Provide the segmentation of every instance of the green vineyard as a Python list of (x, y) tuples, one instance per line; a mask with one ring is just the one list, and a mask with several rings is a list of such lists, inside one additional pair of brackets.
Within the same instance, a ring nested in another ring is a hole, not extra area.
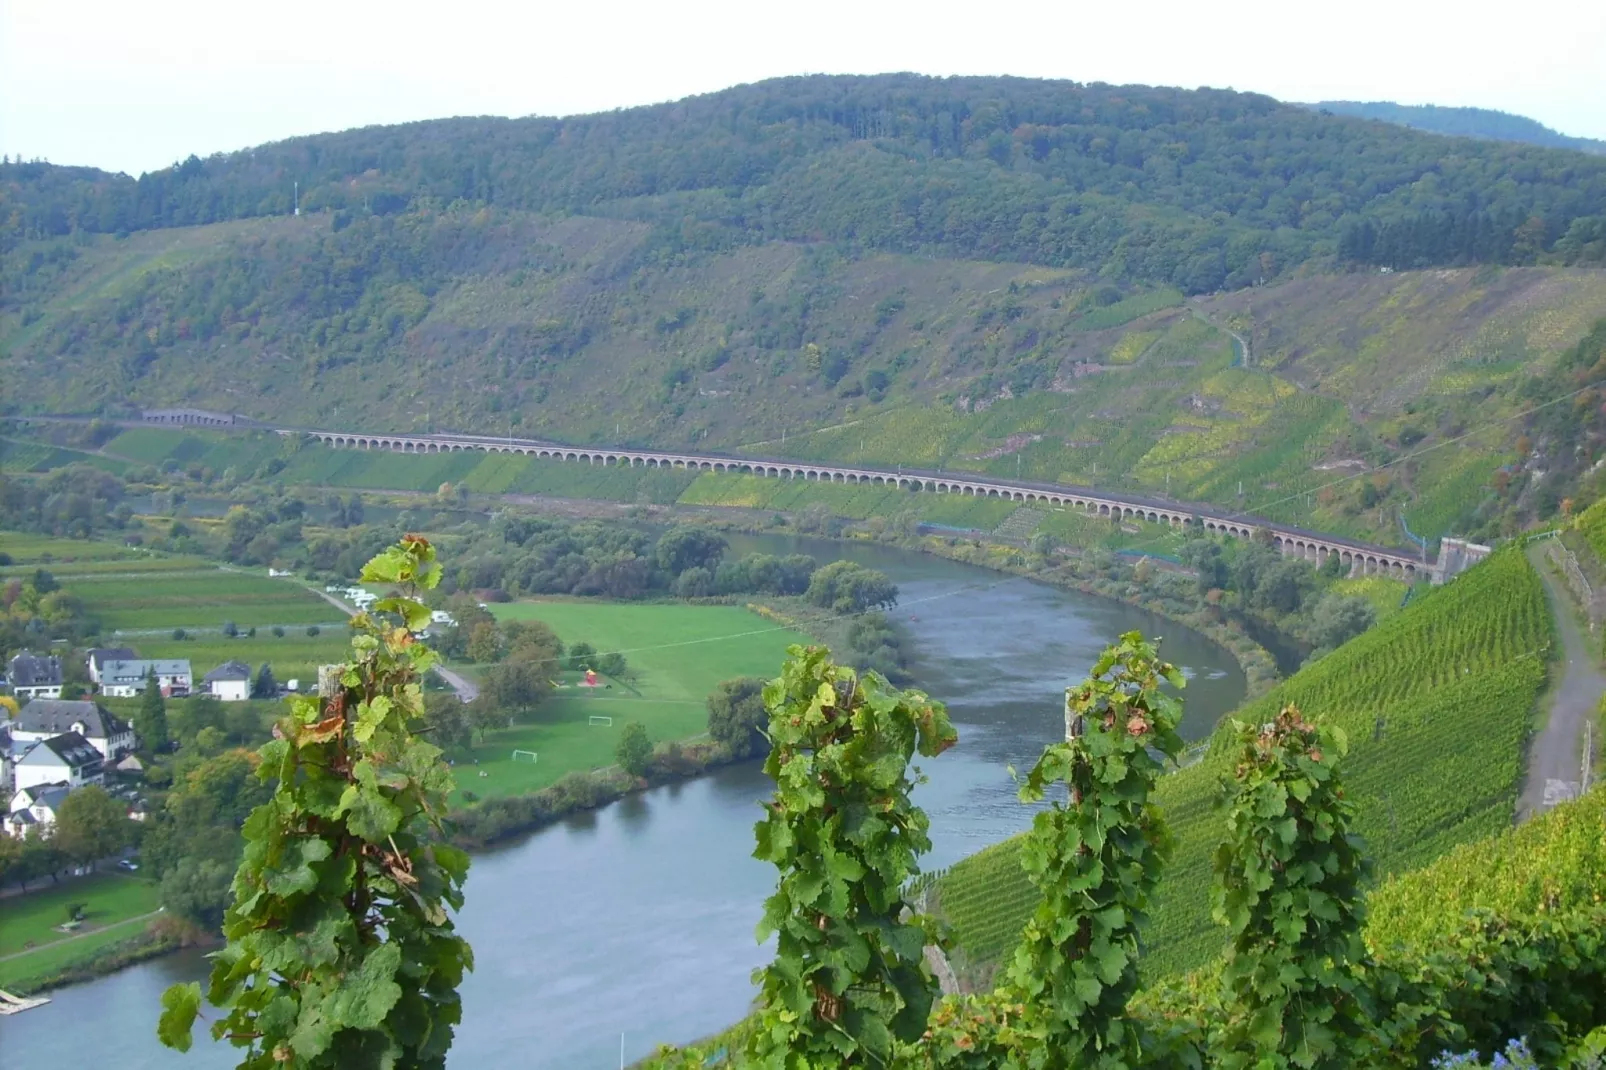
[(1583, 798), (1560, 806), (1516, 828), (1454, 849), (1427, 868), (1391, 878), (1368, 897), (1368, 940), (1380, 953), (1396, 948), (1432, 949), (1461, 929), (1468, 909), (1490, 910), (1505, 916), (1564, 913), (1601, 904), (1606, 896), (1606, 787), (1599, 787)]
[[(1244, 721), (1266, 721), (1285, 702), (1346, 731), (1352, 745), (1345, 778), (1359, 807), (1358, 828), (1380, 875), (1420, 866), (1464, 842), (1493, 834), (1510, 824), (1533, 703), (1546, 683), (1552, 631), (1540, 581), (1519, 551), (1505, 551), (1302, 671), (1237, 714)], [(1222, 776), (1229, 771), (1230, 733), (1218, 728), (1203, 760), (1164, 779), (1157, 796), (1178, 843), (1147, 930), (1146, 969), (1151, 978), (1196, 967), (1217, 953), (1223, 939), (1208, 910), (1212, 850), (1223, 834), (1215, 805)], [(1036, 899), (1017, 861), (1018, 841), (1012, 839), (956, 864), (937, 886), (938, 902), (966, 962), (994, 963), (1011, 950)]]

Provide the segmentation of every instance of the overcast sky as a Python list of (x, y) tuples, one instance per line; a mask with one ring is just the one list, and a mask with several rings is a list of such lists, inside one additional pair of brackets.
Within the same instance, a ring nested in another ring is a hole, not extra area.
[(1050, 0), (1028, 3), (879, 3), (875, 0), (791, 2), (550, 0), (251, 3), (221, 0), (0, 0), (0, 153), (140, 173), (195, 153), (203, 156), (306, 133), (465, 114), (572, 114), (660, 101), (784, 74), (914, 71), (932, 74), (1003, 74), (1123, 83), (1229, 87), (1292, 100), (1349, 99), (1492, 107), (1533, 117), (1565, 133), (1606, 139), (1606, 0), (1459, 0), (1356, 0), (1301, 3), (1288, 0)]

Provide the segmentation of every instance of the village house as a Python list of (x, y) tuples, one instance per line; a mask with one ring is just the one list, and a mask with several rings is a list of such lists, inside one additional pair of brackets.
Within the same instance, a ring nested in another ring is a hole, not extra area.
[(62, 692), (63, 672), (60, 658), (52, 655), (39, 655), (23, 650), (14, 656), (9, 663), (7, 679), (12, 692), (18, 699), (59, 698)]
[(103, 757), (98, 749), (77, 732), (69, 732), (39, 742), (23, 753), (16, 763), (15, 773), (16, 787), (19, 792), (48, 784), (63, 783), (69, 788), (101, 783), (103, 776)]
[(103, 665), (109, 661), (129, 661), (137, 658), (136, 652), (129, 648), (95, 648), (88, 651), (86, 657), (86, 664), (88, 675), (92, 683), (98, 685), (102, 684)]
[(71, 701), (55, 699), (36, 699), (23, 707), (10, 726), (14, 743), (25, 745), (40, 742), (68, 733), (75, 733), (96, 749), (105, 761), (115, 761), (137, 748), (137, 741), (130, 725), (92, 701)]
[(54, 825), (62, 803), (72, 789), (68, 783), (51, 783), (38, 785), (18, 792), (11, 800), (4, 822), (8, 834), (21, 838), (31, 828), (46, 829)]
[(150, 677), (154, 675), (164, 697), (187, 697), (192, 689), (193, 677), (189, 660), (112, 660), (103, 663), (100, 684), (102, 694), (111, 697), (134, 697), (143, 693)]
[(250, 698), (251, 666), (236, 660), (232, 660), (221, 664), (203, 677), (204, 690), (221, 701), (243, 701)]

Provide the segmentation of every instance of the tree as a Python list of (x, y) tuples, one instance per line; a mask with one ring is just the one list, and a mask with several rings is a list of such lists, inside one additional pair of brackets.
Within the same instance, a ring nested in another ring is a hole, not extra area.
[(25, 890), (27, 881), (48, 876), (54, 882), (59, 882), (59, 873), (68, 863), (68, 858), (57, 837), (35, 826), (29, 830), (24, 838), (22, 851), (18, 864), (19, 874), (17, 879)]
[(567, 660), (567, 666), (572, 671), (583, 671), (587, 669), (597, 670), (598, 664), (598, 656), (595, 647), (590, 643), (582, 641), (570, 645)]
[(24, 849), (24, 841), (20, 838), (7, 835), (0, 835), (0, 888), (8, 881), (15, 880), (21, 881), (25, 879), (25, 872), (22, 865)]
[(168, 746), (169, 738), (165, 699), (153, 671), (147, 677), (140, 707), (133, 720), (135, 731), (142, 747), (151, 752), (160, 752)]
[(512, 719), (510, 713), (503, 707), (491, 699), (483, 691), (473, 702), (469, 703), (466, 712), (466, 717), (472, 731), (478, 731), (482, 743), (489, 732), (506, 728), (511, 724)]
[(530, 661), (516, 661), (509, 659), (494, 665), (485, 671), (482, 682), (481, 699), (493, 705), (509, 718), (514, 714), (527, 712), (542, 701), (550, 690), (550, 667)]
[(259, 668), (254, 680), (251, 691), (251, 696), (256, 699), (273, 699), (278, 697), (278, 685), (269, 663), (264, 662)]
[(1338, 729), (1308, 723), (1296, 707), (1286, 705), (1270, 724), (1231, 723), (1240, 750), (1228, 801), (1228, 838), (1216, 851), (1212, 906), (1214, 918), (1228, 927), (1229, 943), (1220, 973), (1225, 1015), (1211, 1040), (1221, 1067), (1289, 1066), (1336, 1068), (1368, 1064), (1355, 1047), (1367, 1029), (1358, 973), (1365, 963), (1360, 892), (1367, 868), (1359, 840), (1350, 832), (1355, 806), (1345, 798), (1338, 767), (1348, 745)]
[(431, 691), (424, 695), (425, 725), (419, 733), (444, 750), (467, 749), (472, 743), (472, 726), (469, 719), (467, 706), (454, 693)]
[(161, 878), (160, 893), (162, 905), (170, 912), (187, 920), (209, 932), (214, 932), (222, 927), (227, 908), (232, 900), (231, 884), (233, 875), (231, 869), (223, 862), (208, 858), (184, 857)]
[[(678, 597), (687, 598), (707, 597), (715, 592), (715, 577), (706, 567), (694, 566), (680, 573), (674, 584), (674, 592)], [(746, 588), (731, 588), (733, 590)], [(723, 570), (726, 566), (720, 566)]]
[(688, 569), (698, 567), (705, 569), (712, 575), (728, 546), (727, 541), (718, 533), (697, 527), (677, 526), (664, 533), (655, 545), (654, 555), (659, 566), (674, 577), (678, 577)]
[(755, 857), (777, 866), (778, 890), (767, 901), (758, 937), (778, 934), (775, 960), (758, 972), (760, 1010), (746, 1050), (750, 1059), (763, 1066), (882, 1066), (890, 1064), (895, 1043), (919, 1040), (938, 987), (923, 963), (923, 947), (935, 936), (928, 919), (912, 911), (906, 885), (919, 871), (918, 856), (930, 848), (927, 815), (912, 803), (909, 762), (915, 752), (934, 757), (958, 741), (944, 709), (917, 692), (898, 692), (873, 672), (862, 675), (830, 663), (825, 648), (792, 646), (781, 677), (765, 687), (772, 747), (763, 769), (777, 786), (755, 831)]
[(1322, 598), (1311, 612), (1310, 635), (1317, 648), (1331, 650), (1366, 631), (1376, 622), (1376, 609), (1365, 598), (1329, 593)]
[(467, 656), (471, 661), (482, 664), (494, 663), (500, 659), (504, 651), (503, 639), (494, 622), (481, 622), (474, 625), (469, 632), (466, 648)]
[(597, 656), (597, 671), (607, 676), (617, 679), (623, 678), (628, 671), (627, 660), (621, 652), (612, 651)]
[(306, 635), (310, 638), (316, 638), (320, 633), (320, 628), (316, 625), (311, 625), (306, 628)]
[(840, 560), (822, 567), (813, 574), (805, 596), (811, 603), (839, 614), (859, 613), (874, 607), (889, 608), (897, 602), (898, 589), (885, 574), (850, 561)]
[(167, 714), (167, 718), (170, 738), (181, 743), (191, 742), (202, 729), (209, 727), (223, 728), (224, 720), (224, 705), (215, 697), (203, 694), (175, 703)]
[(222, 627), (222, 633), (229, 638), (234, 638), (238, 636), (239, 630), (235, 622), (231, 620), (224, 620)]
[(124, 805), (113, 799), (102, 787), (90, 785), (73, 791), (63, 801), (58, 813), (53, 838), (74, 864), (94, 866), (97, 861), (112, 854), (131, 842), (132, 830)]
[(640, 721), (631, 721), (624, 726), (615, 749), (615, 758), (619, 765), (629, 774), (636, 777), (644, 777), (649, 768), (653, 749), (653, 744), (645, 726)]
[(764, 734), (770, 716), (763, 700), (764, 680), (756, 677), (740, 677), (721, 682), (707, 700), (709, 735), (739, 759), (767, 752), (769, 743)]
[[(408, 536), (364, 567), (363, 581), (400, 588), (403, 594), (381, 600), (362, 618), (332, 695), (294, 697), (275, 739), (259, 750), (262, 766), (276, 775), (273, 797), (244, 823), (246, 846), (222, 929), (228, 944), (217, 956), (205, 998), (225, 1013), (213, 1031), (231, 1036), (242, 1051), (242, 1066), (339, 1067), (440, 1067), (462, 1011), (457, 989), (473, 960), (468, 944), (453, 931), (452, 914), (462, 907), (468, 856), (446, 842), (441, 822), (454, 784), (438, 748), (412, 735), (411, 726), (425, 714), (418, 683), (436, 656), (413, 636), (429, 621), (429, 609), (411, 595), (435, 587), (441, 577), (433, 547), (419, 536)], [(165, 993), (158, 1035), (164, 1044), (187, 1051), (203, 994), (198, 983), (175, 985)], [(402, 619), (402, 628), (382, 622), (387, 614)]]

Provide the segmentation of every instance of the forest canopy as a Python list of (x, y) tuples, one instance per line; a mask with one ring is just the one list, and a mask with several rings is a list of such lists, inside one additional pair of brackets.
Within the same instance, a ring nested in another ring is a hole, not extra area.
[(113, 234), (291, 213), (298, 184), (302, 212), (333, 212), (337, 220), (432, 211), (454, 204), (625, 217), (653, 223), (670, 245), (721, 247), (775, 240), (829, 240), (872, 249), (1099, 268), (1110, 276), (1166, 282), (1195, 293), (1244, 286), (1310, 262), (1345, 260), (1399, 268), (1475, 263), (1587, 262), (1605, 255), (1591, 236), (1606, 231), (1606, 161), (1565, 150), (1443, 137), (1284, 104), (1257, 94), (1003, 78), (934, 78), (900, 75), (781, 78), (666, 104), (565, 119), (451, 119), (304, 137), (203, 160), (197, 157), (136, 179), (88, 168), (17, 162), (0, 165), (0, 227), (10, 240), (87, 233)]

